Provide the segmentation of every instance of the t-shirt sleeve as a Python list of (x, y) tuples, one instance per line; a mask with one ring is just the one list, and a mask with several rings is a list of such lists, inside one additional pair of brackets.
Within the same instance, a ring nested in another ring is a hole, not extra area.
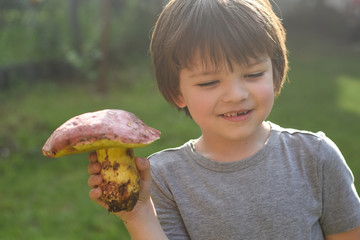
[(151, 169), (152, 180), (151, 191), (151, 195), (156, 211), (158, 218), (163, 229), (168, 238), (172, 240), (185, 240), (190, 239), (184, 223), (178, 208), (170, 190), (166, 185), (166, 181), (162, 178), (161, 174), (152, 168)]
[(322, 185), (321, 187), (322, 191), (322, 216), (320, 220), (324, 235), (329, 235), (337, 233), (345, 232), (360, 226), (360, 201), (354, 185), (354, 178), (351, 171), (347, 165), (343, 156), (335, 144), (328, 138), (324, 137), (324, 139), (321, 143), (319, 149), (320, 157), (322, 160), (321, 173), (320, 175), (322, 179), (320, 181)]

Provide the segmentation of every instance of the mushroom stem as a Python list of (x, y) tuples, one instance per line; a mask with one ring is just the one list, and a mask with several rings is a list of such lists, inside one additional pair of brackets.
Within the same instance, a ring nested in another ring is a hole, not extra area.
[(103, 181), (100, 186), (102, 190), (102, 198), (109, 207), (108, 212), (118, 212), (123, 210), (127, 211), (131, 211), (136, 204), (139, 197), (140, 187), (140, 179), (134, 159), (133, 148), (121, 148), (117, 147), (115, 148), (109, 148), (97, 150), (97, 154), (98, 160), (101, 165), (101, 174), (103, 178)]

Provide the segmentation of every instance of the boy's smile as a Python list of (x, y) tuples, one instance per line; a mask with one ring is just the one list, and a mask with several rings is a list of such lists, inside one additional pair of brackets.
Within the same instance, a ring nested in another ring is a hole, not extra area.
[(187, 107), (192, 117), (202, 130), (202, 135), (198, 142), (204, 143), (202, 146), (207, 149), (211, 149), (216, 151), (216, 147), (227, 146), (227, 148), (236, 147), (238, 150), (242, 145), (249, 153), (254, 153), (262, 147), (269, 133), (268, 125), (263, 122), (270, 113), (274, 100), (274, 90), (272, 64), (269, 56), (252, 60), (249, 65), (245, 66), (234, 63), (231, 70), (226, 66), (219, 68), (205, 67), (200, 61), (196, 61), (194, 67), (190, 69), (187, 68), (180, 71), (180, 88), (181, 94), (177, 103), (180, 108)]
[(247, 118), (249, 117), (249, 116), (252, 112), (252, 110), (242, 110), (238, 111), (232, 112), (222, 114), (219, 116), (221, 116), (225, 119), (229, 121), (235, 121), (233, 122), (239, 121), (243, 121)]

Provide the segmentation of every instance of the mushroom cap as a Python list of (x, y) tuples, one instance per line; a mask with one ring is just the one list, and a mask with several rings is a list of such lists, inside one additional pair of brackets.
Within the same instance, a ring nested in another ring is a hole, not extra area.
[(42, 152), (45, 156), (52, 157), (59, 157), (71, 154), (87, 152), (105, 148), (121, 147), (128, 148), (133, 148), (145, 146), (160, 138), (160, 131), (157, 130), (148, 126), (132, 113), (123, 110), (109, 109), (86, 113), (73, 117), (56, 129), (48, 139), (42, 148)]

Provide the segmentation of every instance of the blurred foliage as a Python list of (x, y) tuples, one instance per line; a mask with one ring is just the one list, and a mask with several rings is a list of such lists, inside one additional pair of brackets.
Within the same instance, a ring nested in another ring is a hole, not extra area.
[[(15, 65), (32, 62), (43, 62), (55, 60), (68, 63), (87, 79), (95, 79), (97, 75), (97, 64), (101, 59), (100, 41), (102, 22), (102, 1), (93, 0), (3, 0), (0, 3), (0, 67), (4, 68)], [(148, 44), (151, 27), (154, 23), (156, 14), (161, 7), (161, 1), (147, 0), (112, 0), (110, 16), (111, 26), (109, 41), (111, 63), (126, 63), (129, 59), (139, 57), (147, 57)]]
[(65, 26), (69, 25), (61, 23), (67, 19), (67, 11), (59, 11), (59, 9), (64, 9), (66, 1), (47, 1), (32, 5), (31, 1), (19, 0), (13, 1), (2, 1), (0, 4), (0, 14), (1, 18), (0, 23), (1, 34), (0, 41), (1, 52), (0, 59), (0, 64), (5, 66), (16, 63), (28, 61), (34, 61), (52, 58), (60, 58), (68, 43), (69, 34), (65, 34), (67, 30)]

